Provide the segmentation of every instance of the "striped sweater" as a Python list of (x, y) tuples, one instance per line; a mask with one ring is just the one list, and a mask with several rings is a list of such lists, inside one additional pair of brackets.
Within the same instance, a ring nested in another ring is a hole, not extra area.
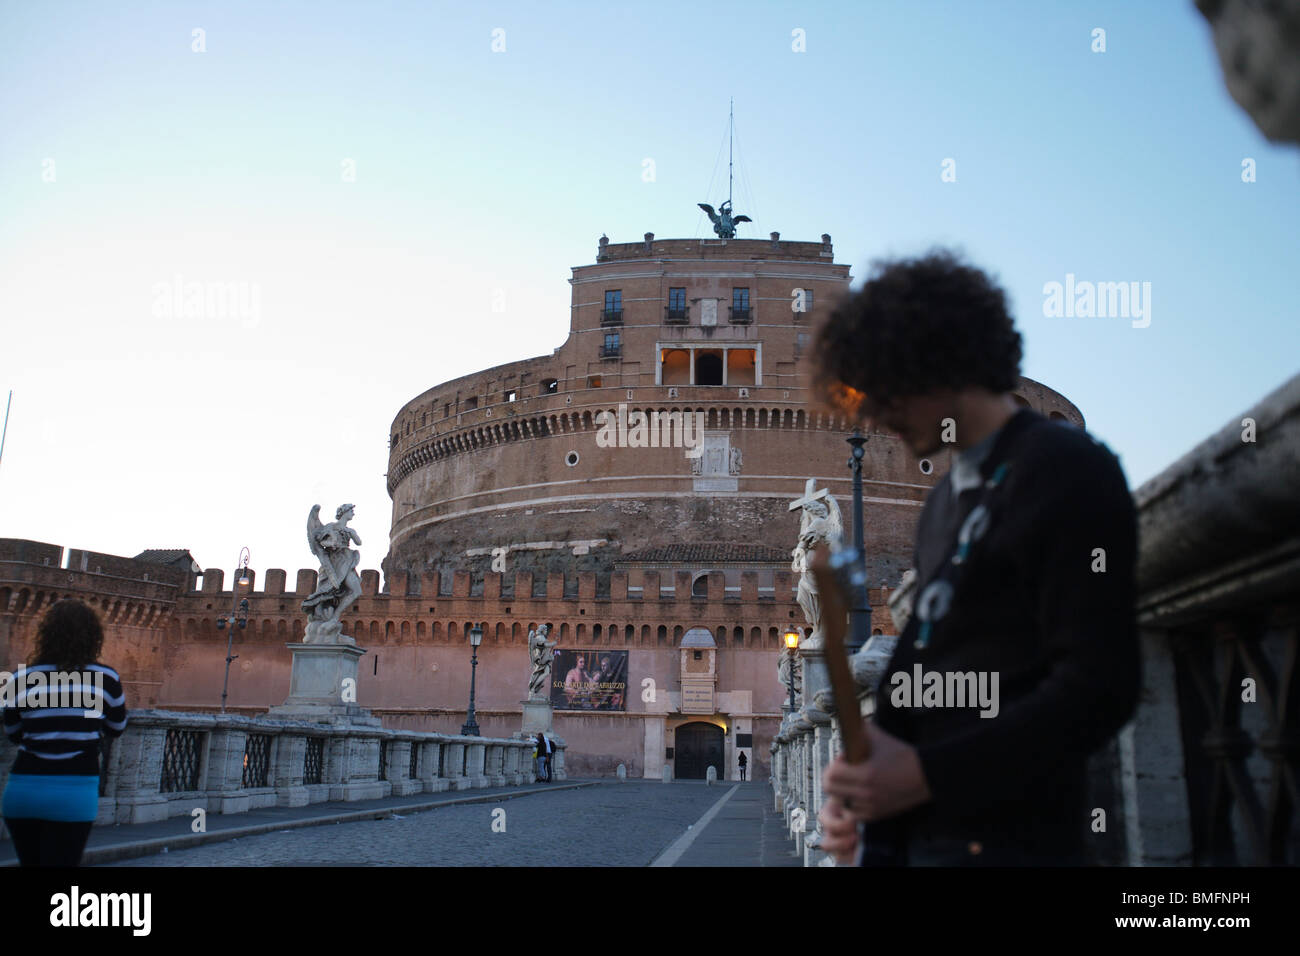
[(19, 752), (11, 771), (18, 774), (99, 775), (100, 734), (115, 738), (125, 730), (127, 719), (124, 693), (119, 675), (113, 668), (96, 663), (87, 665), (79, 671), (65, 672), (51, 664), (39, 664), (18, 670), (3, 693), (3, 723), (5, 734), (18, 746)]

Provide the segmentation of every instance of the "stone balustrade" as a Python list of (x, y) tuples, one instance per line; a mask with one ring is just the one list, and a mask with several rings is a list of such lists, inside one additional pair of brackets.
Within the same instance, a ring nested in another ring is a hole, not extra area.
[[(264, 807), (296, 807), (327, 801), (356, 801), (475, 788), (524, 785), (534, 782), (533, 739), (472, 737), (239, 715), (144, 710), (129, 712), (126, 732), (111, 743), (104, 765), (97, 825), (143, 823), (190, 815), (198, 808), (208, 813), (237, 813)], [(16, 746), (0, 736), (0, 789), (4, 784), (16, 755)], [(553, 779), (565, 780), (565, 742), (556, 738)]]
[[(789, 834), (806, 866), (828, 866), (834, 863), (819, 847), (817, 813), (823, 801), (821, 779), (827, 763), (843, 750), (840, 725), (824, 693), (815, 696), (814, 706), (790, 713), (788, 705), (784, 706), (781, 727), (771, 746), (771, 784), (773, 788), (774, 809), (783, 813)], [(872, 694), (865, 688), (860, 692), (859, 703), (863, 716), (868, 716), (872, 708)], [(863, 654), (872, 651), (869, 643)]]

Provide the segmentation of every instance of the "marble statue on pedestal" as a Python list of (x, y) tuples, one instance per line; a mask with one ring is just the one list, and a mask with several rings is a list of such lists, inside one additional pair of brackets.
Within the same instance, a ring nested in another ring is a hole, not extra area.
[(547, 640), (550, 626), (543, 624), (536, 629), (530, 629), (528, 636), (529, 653), (533, 669), (531, 675), (529, 687), (529, 699), (550, 701), (549, 688), (551, 670), (554, 658), (554, 648), (558, 642)]
[(359, 552), (351, 548), (352, 543), (361, 544), (359, 535), (346, 525), (354, 514), (354, 505), (343, 504), (336, 510), (336, 521), (324, 525), (319, 518), (320, 504), (310, 508), (307, 524), (308, 545), (321, 564), (316, 591), (303, 601), (302, 608), (310, 616), (303, 643), (356, 643), (342, 634), (341, 615), (363, 593), (356, 569), (360, 559)]
[[(341, 616), (363, 592), (357, 569), (360, 555), (350, 545), (362, 543), (360, 537), (347, 524), (355, 512), (351, 503), (338, 507), (335, 521), (324, 525), (319, 518), (320, 505), (314, 505), (309, 512), (307, 527), (309, 547), (320, 563), (316, 590), (303, 601), (302, 607), (309, 617), (302, 643), (288, 643), (292, 656), (289, 695), (283, 704), (268, 709), (269, 716), (360, 727), (380, 727), (380, 720), (359, 704), (356, 691), (359, 659), (367, 652), (353, 638), (342, 633)], [(359, 785), (345, 784), (343, 792), (358, 794), (344, 799), (371, 799), (384, 795), (379, 782), (371, 780)]]
[(814, 550), (819, 547), (827, 547), (833, 550), (840, 548), (843, 532), (843, 524), (839, 506), (826, 489), (813, 490), (814, 480), (809, 478), (804, 497), (790, 504), (790, 509), (803, 508), (798, 542), (792, 552), (792, 570), (800, 574), (796, 598), (812, 631), (801, 643), (801, 647), (821, 647), (822, 638), (821, 617), (821, 602), (811, 568)]

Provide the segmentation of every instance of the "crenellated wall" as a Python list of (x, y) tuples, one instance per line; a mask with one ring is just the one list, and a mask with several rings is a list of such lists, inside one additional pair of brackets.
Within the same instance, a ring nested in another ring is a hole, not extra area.
[[(609, 574), (581, 572), (575, 574), (394, 572), (382, 585), (378, 570), (361, 571), (363, 594), (344, 616), (344, 630), (367, 650), (358, 674), (358, 701), (394, 728), (455, 733), (464, 721), (470, 680), (469, 630), (476, 622), (485, 628), (476, 677), (476, 711), (485, 733), (505, 736), (517, 731), (530, 669), (526, 640), (529, 628), (547, 622), (561, 648), (628, 650), (630, 683), (626, 713), (558, 712), (555, 728), (571, 742), (578, 773), (602, 773), (624, 762), (635, 777), (645, 770), (642, 718), (664, 719), (680, 687), (678, 648), (685, 631), (702, 626), (714, 634), (719, 648), (718, 695), (732, 716), (752, 720), (756, 742), (774, 729), (784, 691), (775, 676), (785, 628), (802, 623), (791, 571), (741, 570), (739, 590), (727, 590), (723, 570), (708, 571), (706, 584), (692, 597), (695, 571), (648, 566)], [(4, 638), (4, 667), (12, 670), (29, 656), (40, 613), (58, 598), (73, 595), (89, 602), (102, 614), (107, 634), (103, 660), (121, 671), (131, 706), (210, 712), (220, 707), (228, 640), (234, 657), (230, 671), (228, 710), (255, 716), (287, 697), (292, 658), (287, 643), (301, 641), (307, 621), (300, 602), (316, 588), (317, 570), (299, 569), (291, 581), (283, 569), (249, 570), (250, 585), (236, 593), (226, 587), (224, 570), (212, 567), (196, 577), (115, 555), (90, 556), (85, 571), (61, 569), (63, 548), (42, 543), (0, 540), (0, 633)], [(220, 631), (215, 624), (243, 597), (250, 601), (246, 628)], [(886, 589), (871, 590), (875, 627), (891, 632)], [(653, 701), (636, 692), (648, 678), (659, 693)], [(774, 583), (770, 592), (759, 587), (768, 574)]]
[(33, 650), (37, 624), (47, 607), (63, 597), (76, 597), (97, 610), (106, 632), (105, 659), (120, 670), (128, 697), (139, 706), (155, 706), (163, 681), (167, 634), (178, 599), (192, 586), (189, 575), (174, 568), (124, 557), (76, 549), (65, 550), (61, 546), (19, 539), (0, 539), (0, 668), (12, 671), (29, 660)]

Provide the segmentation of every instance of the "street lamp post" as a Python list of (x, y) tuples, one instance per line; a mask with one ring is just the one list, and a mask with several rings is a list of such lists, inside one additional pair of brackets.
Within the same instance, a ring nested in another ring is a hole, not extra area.
[(866, 562), (864, 543), (863, 510), (862, 467), (866, 437), (862, 435), (859, 427), (855, 425), (853, 435), (846, 440), (852, 447), (852, 456), (848, 463), (853, 475), (853, 545), (862, 567), (862, 585), (853, 589), (850, 612), (850, 631), (846, 649), (850, 655), (860, 649), (870, 638), (871, 613), (865, 580)]
[(219, 617), (216, 622), (217, 629), (222, 630), (229, 626), (227, 651), (220, 712), (225, 713), (228, 690), (229, 673), (231, 662), (239, 656), (231, 654), (235, 626), (241, 629), (246, 628), (249, 605), (247, 598), (240, 595), (246, 595), (250, 582), (248, 567), (250, 556), (248, 548), (244, 546), (241, 550), (236, 570), (237, 579), (232, 586), (232, 607), (230, 618)]
[(784, 636), (785, 643), (789, 653), (789, 665), (787, 679), (789, 694), (789, 710), (792, 715), (795, 711), (794, 684), (794, 675), (795, 655), (799, 640), (799, 633), (792, 628), (787, 630)]
[(472, 647), (471, 689), (467, 719), (461, 730), (461, 736), (480, 736), (480, 732), (475, 715), (475, 694), (476, 684), (477, 650), (482, 641), (483, 633), (482, 627), (476, 624), (470, 631), (470, 640)]

